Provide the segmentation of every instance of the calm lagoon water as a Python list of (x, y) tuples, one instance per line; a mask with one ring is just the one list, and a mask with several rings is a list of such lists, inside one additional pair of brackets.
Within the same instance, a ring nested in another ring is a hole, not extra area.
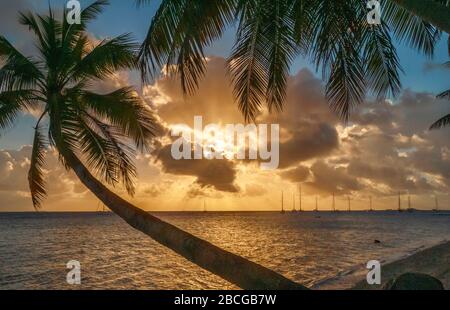
[[(112, 213), (0, 213), (0, 289), (231, 289), (236, 287), (194, 265), (130, 227)], [(369, 212), (273, 213), (269, 212), (181, 213), (156, 213), (155, 215), (219, 246), (273, 269), (298, 282), (311, 286), (324, 279), (345, 273), (356, 268), (363, 268), (366, 262), (373, 259), (384, 261), (408, 254), (450, 238), (450, 214), (426, 213)], [(77, 260), (81, 262), (82, 284), (76, 287), (69, 286), (66, 282), (66, 263), (71, 260)], [(382, 244), (374, 244), (375, 239), (380, 240)]]

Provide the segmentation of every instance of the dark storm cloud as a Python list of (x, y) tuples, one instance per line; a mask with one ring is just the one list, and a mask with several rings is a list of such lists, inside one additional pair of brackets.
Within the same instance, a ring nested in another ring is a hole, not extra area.
[(273, 114), (262, 118), (261, 121), (271, 123), (279, 123), (282, 131), (280, 147), (280, 168), (287, 168), (295, 166), (297, 163), (316, 158), (327, 156), (339, 147), (339, 140), (337, 131), (335, 127), (338, 123), (338, 119), (333, 115), (324, 99), (322, 83), (312, 75), (310, 71), (304, 69), (299, 71), (296, 75), (289, 78), (287, 92), (287, 100), (283, 112), (278, 114)]
[(320, 192), (321, 194), (328, 195), (334, 193), (338, 195), (341, 194), (346, 194), (352, 191), (356, 191), (362, 189), (363, 187), (359, 182), (357, 178), (353, 176), (348, 173), (346, 167), (334, 167), (329, 165), (322, 161), (317, 161), (312, 165), (311, 169), (311, 173), (313, 177), (313, 180), (305, 183), (308, 187), (313, 188), (315, 192)]
[(329, 154), (340, 145), (337, 132), (335, 128), (325, 123), (315, 124), (311, 124), (299, 123), (297, 128), (291, 131), (292, 137), (285, 142), (280, 143), (280, 168), (288, 168), (300, 162), (325, 156)]
[(234, 184), (236, 177), (236, 169), (234, 163), (228, 160), (219, 160), (215, 159), (211, 160), (206, 159), (196, 160), (184, 160), (186, 159), (177, 160), (173, 159), (171, 152), (171, 145), (166, 145), (159, 150), (157, 160), (162, 164), (162, 168), (164, 172), (175, 175), (183, 175), (196, 177), (196, 182), (202, 187), (207, 187), (211, 186), (219, 191), (230, 192), (238, 192), (239, 190), (238, 186)]
[(302, 182), (306, 180), (310, 176), (310, 172), (309, 168), (301, 165), (291, 169), (286, 170), (280, 173), (280, 175), (284, 178), (293, 182)]

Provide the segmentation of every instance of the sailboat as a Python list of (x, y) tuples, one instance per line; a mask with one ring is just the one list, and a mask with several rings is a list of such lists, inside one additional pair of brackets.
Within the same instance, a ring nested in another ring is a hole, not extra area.
[(411, 213), (415, 211), (412, 207), (411, 198), (410, 194), (409, 196), (408, 194), (408, 205), (407, 212), (410, 212)]
[(297, 212), (295, 205), (295, 192), (294, 190), (293, 197), (293, 207), (292, 212)]
[(372, 200), (372, 196), (369, 196), (369, 212), (373, 212), (374, 210), (373, 209)]
[(350, 196), (347, 196), (348, 204), (348, 212), (351, 212), (351, 200)]
[(401, 205), (401, 194), (399, 191), (398, 196), (398, 212), (403, 212)]
[(436, 212), (440, 211), (439, 210), (439, 205), (438, 198), (435, 194), (435, 208), (431, 211)]
[(281, 195), (281, 213), (283, 214), (285, 213), (284, 206), (284, 193), (282, 190)]
[(334, 212), (338, 211), (336, 210), (335, 199), (335, 195), (333, 192), (332, 199), (332, 208), (333, 212)]
[(318, 198), (316, 195), (316, 203), (315, 208), (315, 212), (318, 212), (319, 211), (318, 206)]
[(203, 208), (203, 212), (206, 213), (207, 213), (206, 202), (207, 201), (204, 201)]
[(299, 188), (299, 212), (300, 212), (304, 211), (302, 209), (302, 188), (300, 183)]

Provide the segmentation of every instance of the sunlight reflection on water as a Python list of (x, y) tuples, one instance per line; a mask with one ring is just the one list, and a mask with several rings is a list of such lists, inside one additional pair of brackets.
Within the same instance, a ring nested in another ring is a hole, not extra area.
[[(54, 213), (0, 214), (0, 289), (223, 289), (236, 288), (223, 280), (199, 268), (130, 227), (113, 214)], [(313, 213), (290, 214), (270, 213), (160, 213), (156, 215), (182, 228), (219, 246), (277, 271), (294, 280), (309, 286), (320, 280), (365, 263), (372, 259), (383, 260), (395, 254), (410, 252), (424, 245), (428, 245), (450, 238), (450, 215), (440, 215), (429, 213), (400, 214), (396, 213), (320, 213), (320, 219)], [(66, 263), (73, 259), (81, 262), (82, 276), (82, 285), (74, 288), (66, 284)], [(381, 240), (382, 244), (373, 244), (375, 239)]]

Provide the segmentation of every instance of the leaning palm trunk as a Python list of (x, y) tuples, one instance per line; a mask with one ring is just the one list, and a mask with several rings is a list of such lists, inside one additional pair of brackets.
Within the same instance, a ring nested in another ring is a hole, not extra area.
[(450, 8), (440, 3), (430, 0), (392, 0), (396, 3), (401, 6), (408, 11), (418, 16), (424, 20), (430, 23), (442, 31), (450, 33)]
[(69, 164), (84, 185), (115, 213), (136, 229), (146, 234), (159, 243), (169, 248), (195, 264), (225, 279), (243, 289), (251, 289), (255, 290), (266, 289), (280, 290), (284, 289), (297, 290), (306, 289), (306, 287), (294, 282), (271, 270), (237, 255), (231, 253), (211, 244), (153, 216), (129, 203), (112, 192), (95, 178), (91, 174), (78, 158), (71, 156), (68, 160)]
[[(137, 172), (133, 162), (136, 152), (149, 150), (151, 140), (154, 136), (155, 120), (149, 109), (130, 87), (124, 87), (107, 94), (97, 94), (86, 87), (93, 81), (109, 77), (113, 72), (135, 68), (137, 46), (127, 34), (99, 42), (92, 48), (86, 29), (86, 23), (95, 18), (107, 4), (108, 0), (98, 0), (82, 11), (80, 24), (69, 25), (65, 19), (58, 21), (50, 8), (47, 16), (22, 13), (19, 21), (35, 33), (40, 57), (36, 58), (23, 55), (4, 37), (0, 35), (0, 63), (5, 62), (0, 68), (0, 131), (15, 123), (20, 111), (41, 108), (43, 112), (36, 124), (28, 177), (33, 206), (38, 209), (46, 195), (44, 165), (46, 151), (50, 145), (60, 153), (59, 159), (67, 167), (73, 169), (83, 184), (89, 189), (108, 207), (132, 226), (201, 267), (244, 289), (304, 289), (304, 287), (266, 268), (217, 247), (156, 218), (132, 205), (112, 192), (103, 184), (114, 185), (120, 182), (131, 196), (135, 191), (134, 182)], [(40, 124), (44, 120), (48, 122), (48, 137)], [(85, 161), (81, 162), (75, 154), (80, 154)], [(99, 179), (92, 176), (90, 169)], [(56, 62), (53, 55), (59, 56)]]

